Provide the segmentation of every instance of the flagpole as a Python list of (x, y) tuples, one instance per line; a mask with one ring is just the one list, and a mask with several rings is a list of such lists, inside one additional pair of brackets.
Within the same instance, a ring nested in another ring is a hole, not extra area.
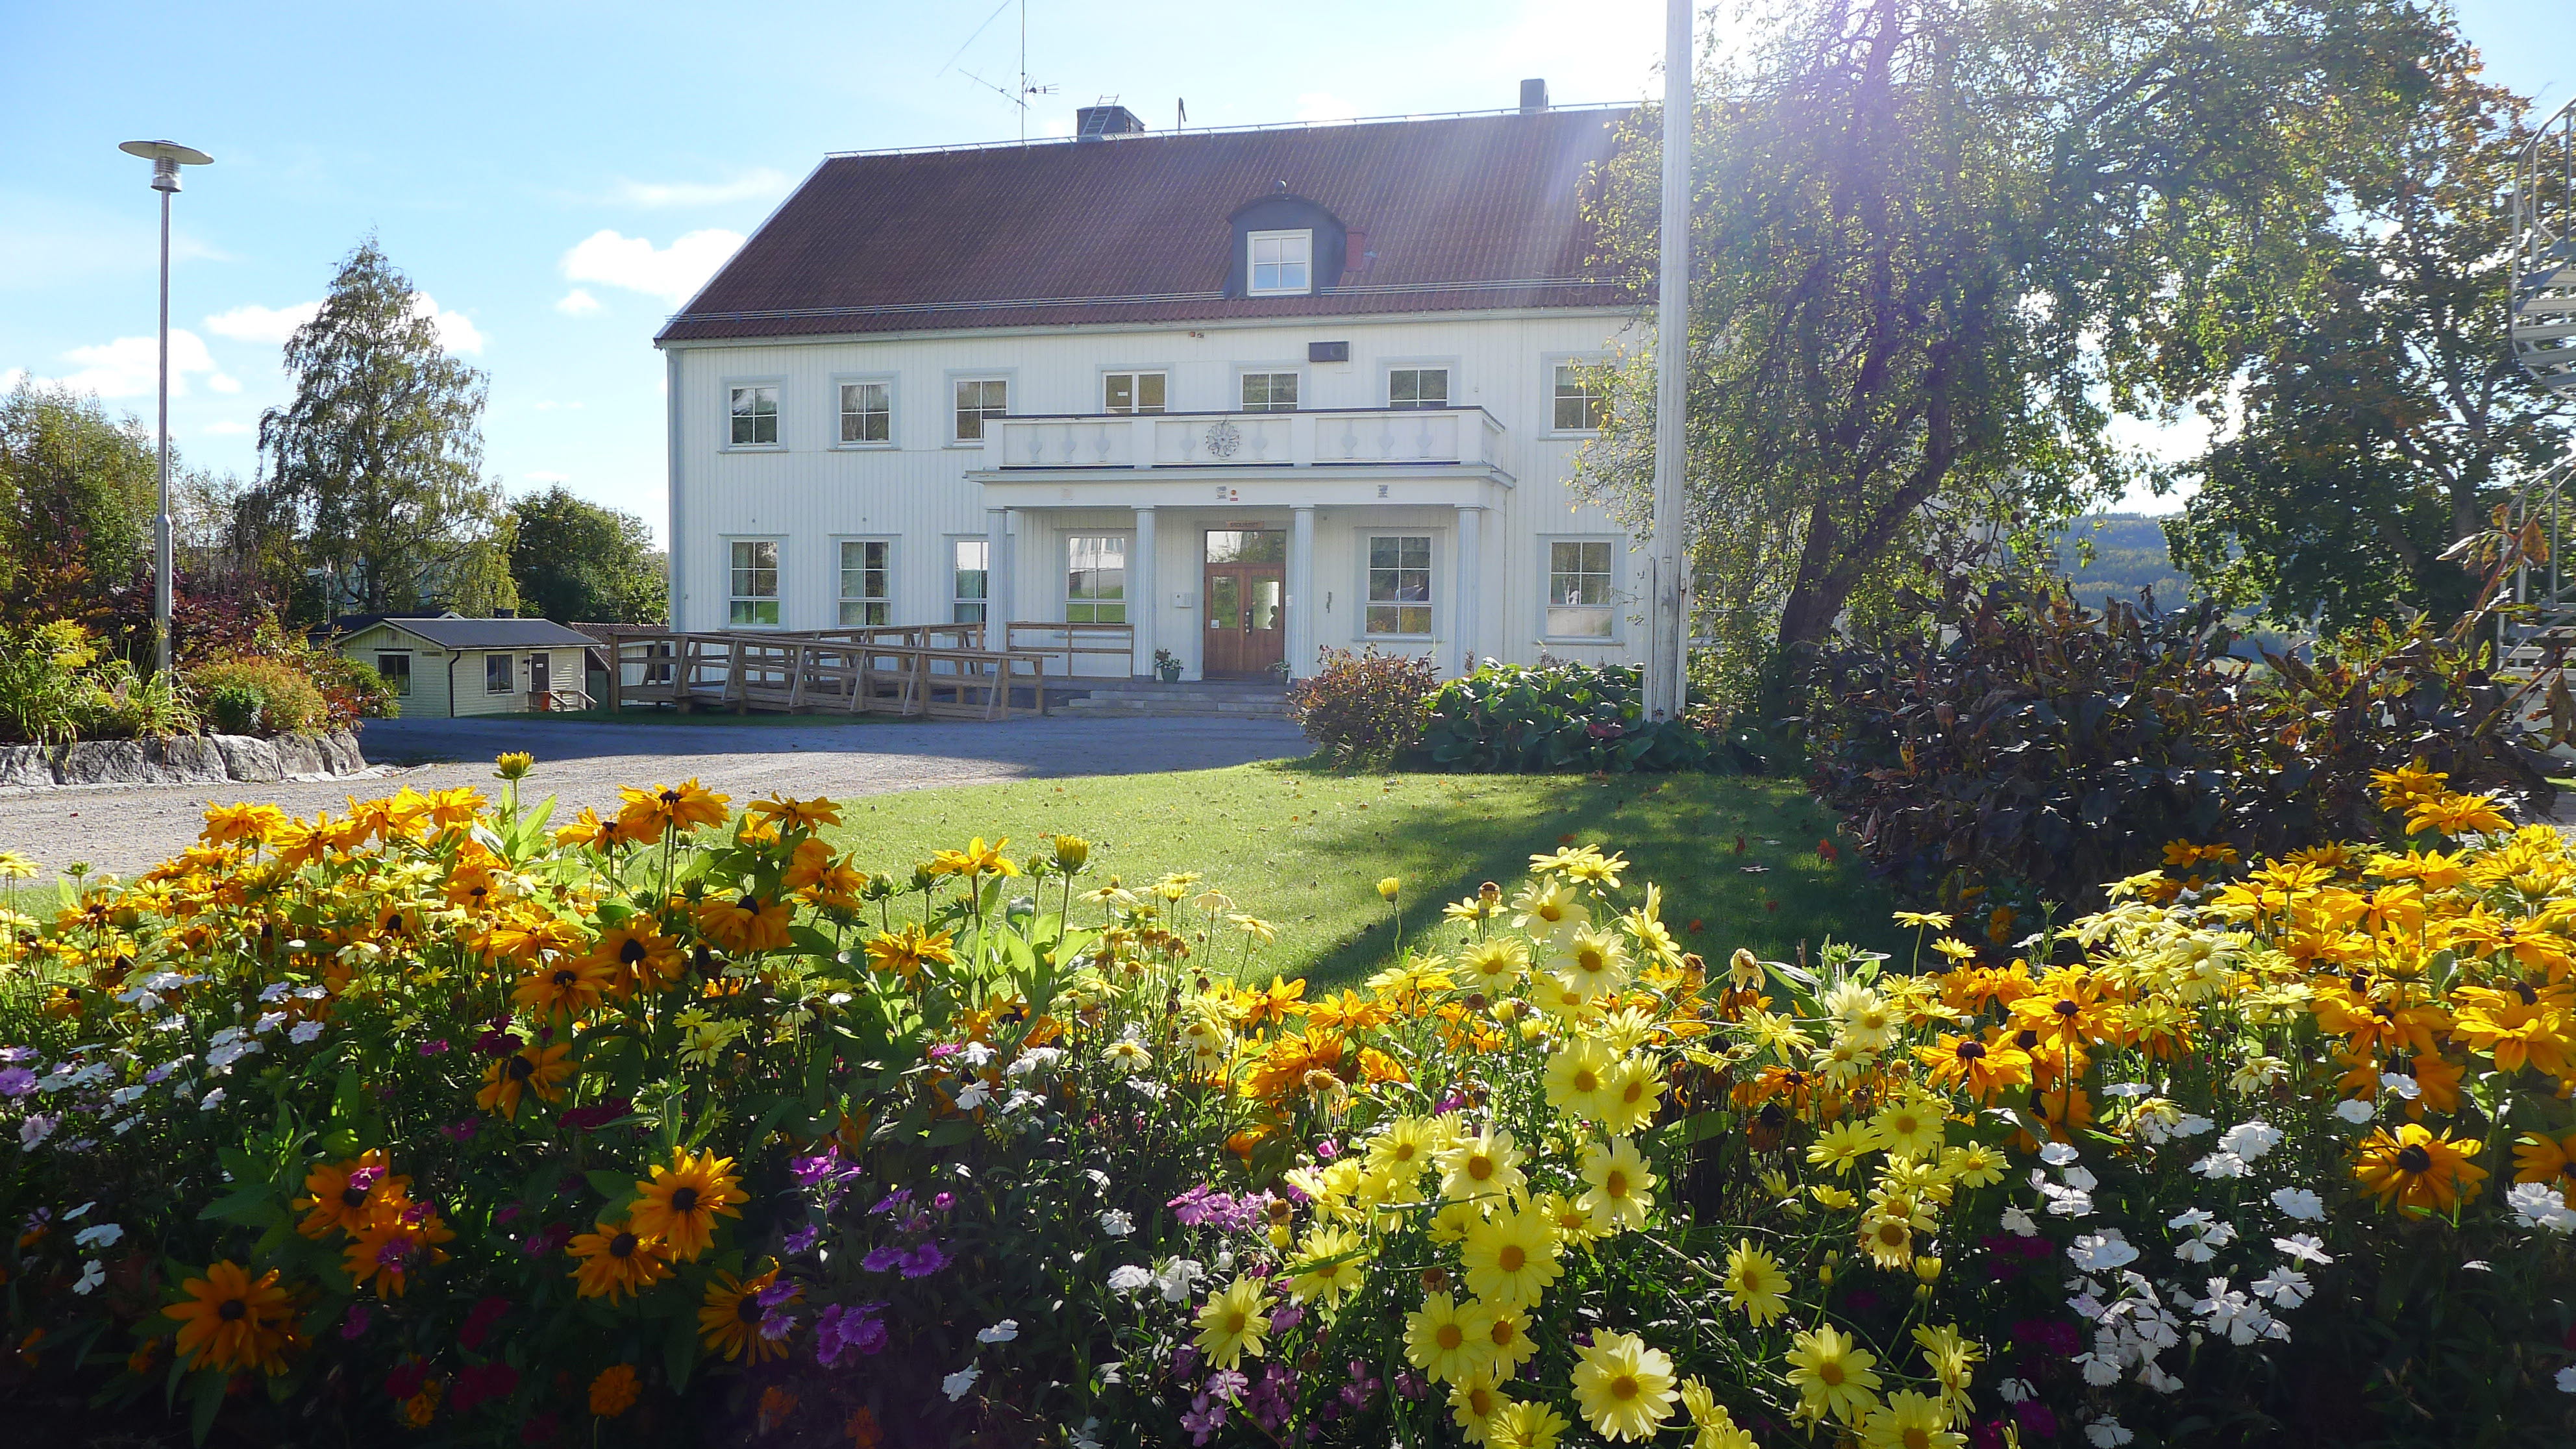
[(1691, 0), (1668, 0), (1657, 317), (1654, 500), (1649, 556), (1651, 589), (1644, 699), (1647, 718), (1678, 718), (1685, 702), (1684, 671), (1688, 645), (1685, 600), (1687, 575), (1683, 514), (1689, 255), (1690, 124), (1693, 59)]

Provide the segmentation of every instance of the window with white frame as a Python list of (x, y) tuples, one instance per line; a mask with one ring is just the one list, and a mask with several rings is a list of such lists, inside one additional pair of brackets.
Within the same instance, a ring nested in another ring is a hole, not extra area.
[(987, 420), (1008, 415), (1008, 380), (1000, 378), (961, 378), (954, 381), (954, 441), (975, 442), (984, 438)]
[(1422, 535), (1373, 535), (1368, 538), (1364, 631), (1367, 635), (1429, 636), (1432, 631), (1432, 539)]
[(1294, 371), (1246, 372), (1240, 375), (1240, 410), (1245, 412), (1292, 411), (1298, 408), (1300, 374)]
[(883, 444), (891, 442), (891, 384), (885, 381), (857, 381), (839, 383), (839, 441), (844, 444)]
[(774, 446), (779, 443), (779, 387), (775, 384), (746, 384), (729, 386), (729, 445), (736, 447)]
[(775, 540), (733, 540), (729, 546), (729, 624), (773, 627), (780, 624), (779, 545)]
[(988, 580), (988, 540), (984, 538), (960, 538), (952, 540), (952, 623), (982, 623), (987, 621)]
[(1443, 408), (1448, 405), (1448, 370), (1444, 367), (1391, 368), (1388, 373), (1388, 406), (1395, 409)]
[(1613, 550), (1608, 540), (1554, 540), (1547, 544), (1547, 575), (1548, 601), (1543, 629), (1547, 637), (1562, 639), (1609, 639), (1613, 632), (1612, 584)]
[(891, 542), (887, 540), (843, 540), (839, 546), (839, 599), (838, 622), (845, 627), (885, 626), (891, 622), (890, 566)]
[(1247, 292), (1253, 296), (1306, 295), (1311, 291), (1312, 234), (1310, 230), (1258, 231), (1248, 234)]
[(1104, 374), (1104, 411), (1113, 414), (1158, 414), (1166, 411), (1167, 389), (1167, 374), (1159, 371), (1113, 372)]
[(1067, 536), (1065, 619), (1068, 623), (1127, 623), (1125, 596), (1127, 538), (1123, 535), (1075, 534)]
[(514, 656), (498, 652), (485, 654), (487, 694), (505, 694), (515, 692), (516, 669)]
[(1600, 430), (1606, 418), (1606, 399), (1581, 363), (1560, 363), (1554, 366), (1554, 382), (1552, 427), (1559, 432), (1591, 432)]

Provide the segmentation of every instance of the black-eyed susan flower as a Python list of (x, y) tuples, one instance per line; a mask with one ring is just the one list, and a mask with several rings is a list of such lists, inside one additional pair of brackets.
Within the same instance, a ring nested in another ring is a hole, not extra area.
[(550, 1104), (563, 1096), (563, 1082), (573, 1074), (569, 1045), (529, 1043), (520, 1049), (487, 1065), (483, 1084), (476, 1098), (478, 1106), (514, 1122), (525, 1095), (531, 1094)]
[(865, 953), (872, 968), (908, 982), (914, 979), (926, 964), (950, 965), (954, 963), (955, 956), (951, 934), (945, 930), (932, 932), (915, 925), (906, 925), (891, 932), (881, 932), (866, 944)]
[(574, 1236), (567, 1246), (568, 1254), (579, 1261), (573, 1272), (579, 1297), (607, 1297), (613, 1305), (621, 1295), (635, 1296), (670, 1274), (669, 1254), (658, 1240), (640, 1236), (628, 1222), (597, 1221), (594, 1232)]
[(573, 1016), (581, 1016), (596, 1008), (618, 983), (618, 973), (609, 963), (594, 956), (565, 957), (524, 970), (513, 992), (513, 1002), (518, 1006)]
[(693, 776), (679, 785), (657, 785), (649, 789), (620, 787), (621, 806), (618, 818), (620, 834), (637, 843), (657, 843), (670, 830), (686, 831), (724, 822), (729, 797), (705, 790)]
[(748, 1200), (733, 1172), (734, 1161), (707, 1150), (693, 1157), (685, 1148), (675, 1148), (671, 1165), (654, 1165), (649, 1180), (639, 1180), (629, 1223), (637, 1233), (665, 1241), (674, 1260), (692, 1262), (709, 1249), (716, 1217), (740, 1217), (735, 1205)]
[(785, 1340), (769, 1338), (760, 1331), (768, 1309), (761, 1296), (776, 1284), (779, 1269), (774, 1265), (765, 1272), (743, 1280), (728, 1272), (719, 1272), (709, 1284), (697, 1315), (701, 1340), (712, 1351), (719, 1351), (729, 1362), (748, 1358), (751, 1365), (786, 1356)]
[(589, 957), (615, 972), (620, 990), (652, 992), (680, 979), (686, 972), (687, 960), (677, 941), (654, 929), (648, 918), (638, 917), (605, 930), (594, 944)]
[(2353, 1174), (2363, 1190), (2379, 1198), (2382, 1205), (2445, 1212), (2477, 1195), (2488, 1172), (2470, 1160), (2483, 1150), (2483, 1142), (2468, 1139), (2454, 1140), (2410, 1121), (2392, 1132), (2385, 1128), (2374, 1130), (2361, 1144)]
[(319, 1240), (336, 1231), (355, 1231), (369, 1216), (371, 1207), (406, 1198), (410, 1177), (390, 1174), (388, 1154), (382, 1149), (371, 1149), (357, 1158), (315, 1165), (303, 1180), (307, 1195), (295, 1204), (304, 1215), (297, 1225), (302, 1236)]
[(285, 1372), (284, 1354), (294, 1338), (294, 1295), (280, 1283), (279, 1271), (272, 1269), (254, 1279), (244, 1267), (226, 1259), (210, 1265), (204, 1277), (187, 1279), (182, 1286), (183, 1300), (163, 1307), (163, 1315), (180, 1323), (174, 1347), (190, 1368), (209, 1368), (228, 1374), (258, 1369), (272, 1376)]
[(779, 950), (788, 944), (793, 913), (785, 901), (747, 891), (737, 896), (709, 898), (698, 906), (694, 917), (699, 930), (718, 947), (737, 955)]

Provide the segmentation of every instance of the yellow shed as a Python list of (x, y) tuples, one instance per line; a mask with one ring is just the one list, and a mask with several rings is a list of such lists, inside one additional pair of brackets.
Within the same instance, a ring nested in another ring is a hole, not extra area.
[(591, 640), (577, 631), (544, 619), (460, 617), (452, 614), (434, 617), (384, 617), (339, 637), (334, 645), (344, 657), (374, 666), (395, 692), (405, 716), (446, 717), (587, 708), (585, 663)]

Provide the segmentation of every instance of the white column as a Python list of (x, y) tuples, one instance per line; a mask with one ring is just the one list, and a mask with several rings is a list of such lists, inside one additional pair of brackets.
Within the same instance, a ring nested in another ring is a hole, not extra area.
[(1131, 673), (1140, 676), (1152, 673), (1154, 653), (1158, 646), (1156, 624), (1159, 602), (1157, 568), (1157, 529), (1156, 510), (1148, 505), (1134, 509), (1134, 536), (1127, 561), (1127, 615), (1134, 627)]
[(1005, 633), (1002, 626), (1010, 621), (1011, 577), (1011, 543), (1009, 509), (987, 509), (986, 621), (988, 626), (987, 648), (1003, 648)]
[(1288, 545), (1285, 607), (1287, 612), (1285, 648), (1292, 678), (1304, 678), (1314, 673), (1317, 649), (1318, 599), (1314, 585), (1314, 506), (1294, 504)]
[(1470, 673), (1478, 664), (1481, 614), (1480, 585), (1482, 570), (1481, 537), (1484, 509), (1477, 506), (1461, 506), (1457, 511), (1453, 633), (1458, 655), (1457, 673)]

